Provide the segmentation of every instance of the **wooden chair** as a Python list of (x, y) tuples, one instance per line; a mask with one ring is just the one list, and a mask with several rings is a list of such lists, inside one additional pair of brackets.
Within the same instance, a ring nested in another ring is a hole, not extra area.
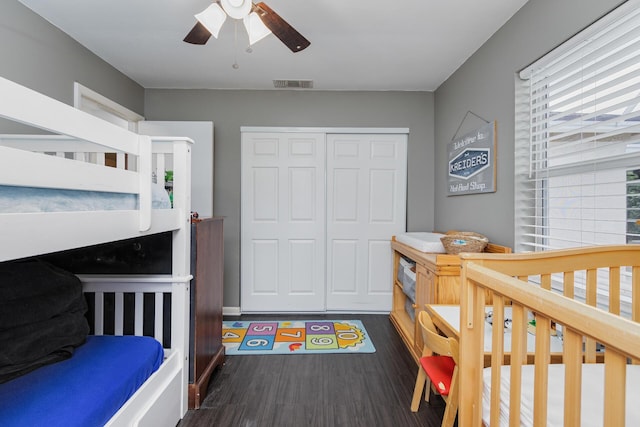
[[(410, 410), (415, 413), (419, 407), (422, 394), (425, 390), (425, 401), (429, 401), (431, 387), (442, 396), (446, 403), (446, 407), (441, 427), (452, 427), (455, 421), (459, 402), (458, 378), (459, 344), (457, 339), (444, 337), (439, 334), (429, 315), (426, 311), (420, 311), (419, 316), (424, 345), (417, 376)], [(426, 383), (427, 389), (423, 390)]]

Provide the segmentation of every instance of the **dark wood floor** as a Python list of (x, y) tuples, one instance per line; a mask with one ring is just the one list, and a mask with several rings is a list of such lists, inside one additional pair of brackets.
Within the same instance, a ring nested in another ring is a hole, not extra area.
[(207, 395), (200, 409), (190, 410), (181, 422), (179, 427), (208, 426), (284, 427), (291, 426), (317, 427), (336, 426), (362, 427), (383, 426), (440, 426), (445, 404), (439, 396), (432, 396), (430, 403), (422, 402), (417, 413), (409, 411), (417, 367), (386, 315), (251, 315), (239, 317), (229, 317), (224, 320), (293, 319), (361, 319), (376, 348), (374, 354), (280, 355), (227, 356), (224, 365), (213, 374)]

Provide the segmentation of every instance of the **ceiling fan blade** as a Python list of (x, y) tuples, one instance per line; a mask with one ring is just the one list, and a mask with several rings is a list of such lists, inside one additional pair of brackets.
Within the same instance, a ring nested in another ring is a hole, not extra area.
[(295, 53), (303, 50), (309, 46), (310, 42), (268, 6), (264, 2), (256, 3), (254, 10), (258, 15), (267, 28), (287, 46), (291, 51)]
[(207, 30), (206, 27), (199, 22), (196, 22), (195, 26), (191, 30), (184, 39), (184, 43), (185, 42), (198, 45), (204, 45), (208, 40), (211, 37), (212, 33)]

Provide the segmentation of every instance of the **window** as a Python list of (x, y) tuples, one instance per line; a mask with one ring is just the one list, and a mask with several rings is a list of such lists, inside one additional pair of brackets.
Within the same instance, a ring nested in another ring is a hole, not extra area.
[(522, 71), (516, 82), (516, 195), (516, 251), (534, 251), (605, 244), (640, 243), (640, 189), (640, 0), (630, 0), (588, 28)]
[(636, 220), (640, 218), (640, 183), (638, 173), (640, 169), (640, 12), (637, 1), (629, 2), (523, 71), (518, 89), (520, 110), (517, 148), (516, 207), (517, 218), (516, 245), (520, 252), (602, 244), (620, 244), (640, 240)]

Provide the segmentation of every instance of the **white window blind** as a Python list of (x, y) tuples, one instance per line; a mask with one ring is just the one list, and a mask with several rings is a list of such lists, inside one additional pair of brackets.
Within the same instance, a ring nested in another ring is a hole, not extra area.
[[(516, 84), (516, 195), (516, 250), (525, 252), (603, 244), (640, 243), (640, 226), (636, 223), (640, 216), (640, 0), (631, 0), (522, 71)], [(606, 297), (606, 283), (600, 293)]]
[(526, 100), (526, 129), (520, 133), (518, 153), (528, 156), (519, 166), (520, 177), (517, 181), (518, 246), (520, 250), (531, 251), (602, 244), (623, 244), (640, 240), (636, 219), (640, 218), (640, 120), (640, 11), (637, 0), (626, 4), (522, 72), (523, 86), (518, 91)]

